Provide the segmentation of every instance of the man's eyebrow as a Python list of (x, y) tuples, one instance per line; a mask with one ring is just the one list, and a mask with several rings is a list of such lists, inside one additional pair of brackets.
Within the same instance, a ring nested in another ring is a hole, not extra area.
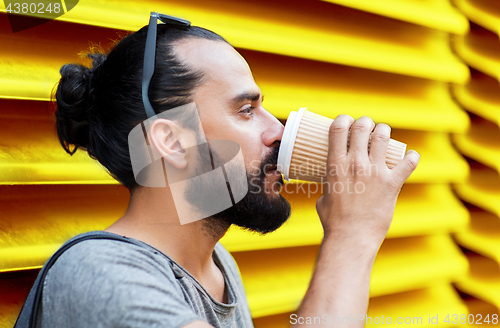
[(249, 92), (251, 93), (243, 93), (233, 98), (232, 102), (236, 104), (240, 103), (246, 100), (255, 101), (259, 100), (261, 97), (261, 93), (257, 92), (255, 93)]

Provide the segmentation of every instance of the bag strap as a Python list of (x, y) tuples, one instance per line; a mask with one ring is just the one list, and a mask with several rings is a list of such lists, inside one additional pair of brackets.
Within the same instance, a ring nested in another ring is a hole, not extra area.
[(42, 299), (43, 283), (49, 270), (63, 253), (71, 247), (83, 241), (93, 239), (104, 239), (120, 241), (144, 247), (143, 245), (129, 238), (103, 232), (95, 231), (72, 239), (66, 243), (59, 249), (55, 252), (42, 269), (39, 274), (30, 293), (27, 298), (13, 328), (36, 328), (39, 309)]

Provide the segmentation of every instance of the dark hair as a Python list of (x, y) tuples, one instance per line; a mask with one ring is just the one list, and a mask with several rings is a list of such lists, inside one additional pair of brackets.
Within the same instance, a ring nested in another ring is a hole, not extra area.
[[(114, 178), (131, 190), (137, 186), (130, 161), (128, 143), (128, 135), (133, 127), (147, 119), (142, 100), (142, 76), (145, 45), (148, 27), (146, 26), (124, 38), (106, 55), (98, 52), (87, 54), (93, 61), (91, 68), (78, 64), (66, 64), (60, 70), (61, 77), (56, 92), (56, 103), (57, 133), (61, 144), (65, 151), (72, 156), (78, 148), (86, 149), (90, 157), (99, 161)], [(177, 27), (160, 23), (158, 28), (155, 70), (149, 89), (149, 96), (151, 103), (157, 114), (172, 108), (190, 103), (192, 91), (202, 82), (203, 74), (183, 64), (174, 55), (173, 43), (182, 39), (195, 38), (228, 42), (215, 33), (200, 27)], [(71, 145), (75, 146), (73, 150), (69, 150)]]

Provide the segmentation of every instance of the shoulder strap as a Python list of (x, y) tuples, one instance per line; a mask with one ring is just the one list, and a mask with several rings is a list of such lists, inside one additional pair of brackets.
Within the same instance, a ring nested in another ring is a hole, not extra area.
[(35, 328), (36, 326), (39, 309), (42, 298), (42, 293), (44, 284), (43, 283), (48, 272), (58, 258), (69, 248), (83, 241), (91, 239), (104, 239), (115, 240), (132, 244), (143, 246), (132, 239), (129, 238), (97, 231), (96, 232), (88, 233), (70, 240), (54, 253), (41, 270), (31, 290), (15, 323), (14, 328)]

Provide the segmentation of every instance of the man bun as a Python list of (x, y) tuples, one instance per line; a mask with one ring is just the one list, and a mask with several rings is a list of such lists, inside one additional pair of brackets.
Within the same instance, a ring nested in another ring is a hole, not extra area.
[[(57, 88), (56, 95), (57, 109), (55, 113), (57, 120), (56, 127), (60, 142), (65, 151), (71, 155), (75, 153), (78, 148), (82, 148), (87, 149), (89, 142), (89, 123), (92, 110), (94, 105), (93, 84), (93, 78), (96, 72), (106, 59), (106, 55), (101, 53), (93, 53), (88, 55), (92, 62), (92, 69), (80, 64), (67, 64), (61, 67), (60, 71), (61, 77)], [(72, 151), (70, 145), (75, 145)]]

